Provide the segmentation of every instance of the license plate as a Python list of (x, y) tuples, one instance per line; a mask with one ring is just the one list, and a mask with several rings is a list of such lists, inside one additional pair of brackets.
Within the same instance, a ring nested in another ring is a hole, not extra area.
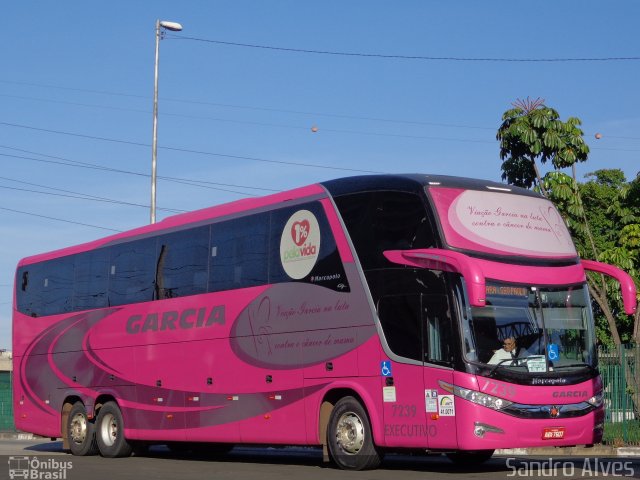
[(551, 428), (547, 428), (543, 429), (542, 435), (542, 439), (545, 440), (560, 439), (564, 438), (565, 428), (563, 427), (555, 427)]

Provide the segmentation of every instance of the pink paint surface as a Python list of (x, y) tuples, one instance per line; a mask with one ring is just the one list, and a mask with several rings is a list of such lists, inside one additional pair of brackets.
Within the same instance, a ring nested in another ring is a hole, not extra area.
[[(321, 404), (327, 392), (337, 389), (349, 390), (361, 400), (369, 416), (375, 442), (381, 446), (445, 449), (478, 449), (594, 443), (593, 426), (602, 419), (602, 409), (575, 419), (534, 421), (515, 418), (455, 397), (455, 416), (437, 416), (425, 410), (425, 396), (428, 389), (446, 398), (443, 382), (498, 396), (514, 402), (545, 405), (577, 402), (572, 396), (557, 396), (557, 392), (579, 392), (580, 400), (601, 390), (600, 379), (570, 386), (528, 386), (512, 385), (444, 368), (391, 361), (383, 349), (364, 287), (360, 282), (347, 237), (329, 199), (321, 199), (352, 289), (350, 294), (301, 283), (282, 284), (143, 303), (94, 312), (32, 318), (14, 312), (14, 359), (19, 377), (14, 384), (14, 407), (17, 428), (51, 437), (60, 436), (60, 413), (48, 403), (49, 396), (76, 394), (90, 409), (99, 395), (111, 394), (122, 407), (127, 438), (164, 441), (176, 440), (317, 445), (323, 441), (318, 435)], [(586, 279), (581, 264), (552, 268), (510, 265), (475, 258), (448, 250), (426, 249), (386, 252), (388, 258), (396, 263), (455, 272), (464, 275), (473, 305), (483, 305), (486, 280), (545, 285), (581, 283)], [(558, 233), (548, 233), (548, 240), (522, 244), (476, 228), (462, 214), (475, 202), (487, 208), (501, 206), (500, 200), (518, 196), (466, 195), (464, 190), (431, 189), (447, 239), (451, 246), (488, 253), (519, 254), (549, 258), (576, 257), (573, 248), (553, 246)], [(320, 185), (311, 186), (259, 199), (251, 199), (173, 217), (159, 223), (83, 245), (24, 259), (23, 264), (92, 249), (116, 240), (312, 196), (327, 195)], [(506, 433), (480, 439), (472, 433), (477, 420), (503, 428)], [(386, 379), (379, 374), (381, 361), (392, 362), (395, 401), (389, 400)], [(566, 427), (564, 440), (541, 440), (542, 427)], [(200, 314), (204, 320), (217, 307), (224, 307), (224, 322), (196, 326)], [(26, 372), (27, 361), (43, 368), (42, 372)], [(523, 196), (538, 209), (545, 207), (544, 201)], [(68, 347), (77, 340), (77, 349)]]

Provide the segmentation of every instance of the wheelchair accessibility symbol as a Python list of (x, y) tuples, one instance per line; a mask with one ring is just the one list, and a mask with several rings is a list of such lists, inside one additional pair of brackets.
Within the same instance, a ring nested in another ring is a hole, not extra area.
[(389, 377), (392, 376), (392, 369), (390, 360), (386, 360), (381, 362), (381, 375), (385, 377)]
[(559, 358), (559, 346), (556, 344), (549, 344), (547, 349), (548, 359), (552, 361), (560, 359)]

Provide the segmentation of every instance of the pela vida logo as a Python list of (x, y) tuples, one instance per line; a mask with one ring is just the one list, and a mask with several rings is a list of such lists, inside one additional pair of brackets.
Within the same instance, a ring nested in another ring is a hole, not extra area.
[(280, 256), (283, 267), (288, 276), (294, 279), (301, 279), (307, 276), (312, 270), (316, 263), (319, 254), (320, 246), (320, 230), (318, 222), (314, 214), (307, 210), (299, 210), (292, 215), (287, 222), (282, 232), (280, 248)]

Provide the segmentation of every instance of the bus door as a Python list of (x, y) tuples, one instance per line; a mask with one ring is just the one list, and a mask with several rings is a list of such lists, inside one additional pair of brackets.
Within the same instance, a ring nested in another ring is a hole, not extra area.
[(446, 295), (423, 295), (421, 297), (422, 337), (425, 367), (423, 371), (424, 379), (424, 403), (423, 408), (426, 413), (427, 434), (429, 438), (429, 447), (434, 449), (457, 448), (456, 419), (455, 401), (453, 394), (443, 389), (441, 383), (453, 384), (454, 337), (454, 316)]
[(424, 382), (422, 301), (421, 294), (382, 296), (378, 302), (378, 314), (390, 354), (380, 360), (380, 375), (383, 400), (384, 430), (385, 442), (387, 447), (428, 448), (429, 434), (425, 410), (425, 386)]

